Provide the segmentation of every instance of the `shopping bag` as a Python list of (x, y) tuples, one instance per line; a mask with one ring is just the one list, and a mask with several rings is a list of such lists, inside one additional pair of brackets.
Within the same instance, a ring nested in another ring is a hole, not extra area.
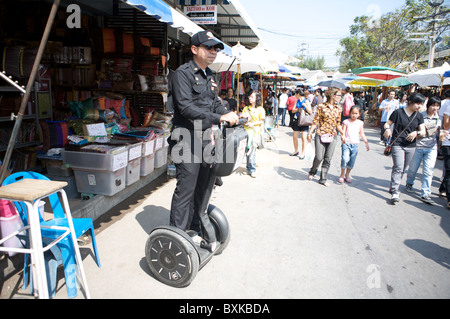
[(308, 143), (305, 148), (305, 159), (312, 162), (314, 160), (315, 154), (315, 149), (312, 143)]

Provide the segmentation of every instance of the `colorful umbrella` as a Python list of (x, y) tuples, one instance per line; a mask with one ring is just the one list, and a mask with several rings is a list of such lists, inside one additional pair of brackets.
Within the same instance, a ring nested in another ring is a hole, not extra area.
[(399, 70), (392, 68), (381, 66), (370, 66), (366, 67), (363, 67), (352, 70), (353, 75), (354, 74), (358, 74), (367, 72), (378, 71), (382, 71), (387, 70), (394, 71), (402, 73), (406, 73)]
[(328, 80), (326, 81), (322, 81), (318, 83), (317, 82), (317, 86), (332, 88), (346, 89), (346, 84), (342, 82), (340, 82), (336, 80)]
[(360, 73), (357, 75), (359, 76), (387, 81), (393, 79), (404, 76), (404, 73), (396, 71), (388, 70), (381, 70), (379, 71), (372, 71), (368, 72)]
[(415, 83), (411, 81), (404, 77), (399, 77), (385, 82), (378, 85), (378, 86), (383, 87), (397, 87), (410, 85)]
[(376, 86), (384, 82), (385, 81), (381, 80), (369, 78), (360, 77), (360, 78), (355, 79), (347, 83), (349, 85), (370, 86)]

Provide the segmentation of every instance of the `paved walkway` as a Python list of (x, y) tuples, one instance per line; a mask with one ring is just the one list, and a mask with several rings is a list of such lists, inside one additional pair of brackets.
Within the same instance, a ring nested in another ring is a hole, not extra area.
[[(225, 212), (231, 225), (231, 242), (222, 255), (214, 257), (198, 274), (190, 286), (182, 289), (168, 287), (151, 277), (145, 258), (144, 247), (149, 234), (153, 228), (168, 223), (171, 198), (176, 180), (161, 177), (146, 189), (135, 194), (97, 221), (96, 237), (102, 265), (99, 269), (90, 253), (90, 245), (82, 247), (85, 269), (92, 298), (240, 299), (353, 298), (450, 298), (450, 212), (442, 206), (446, 203), (436, 195), (442, 170), (442, 161), (437, 162), (432, 188), (436, 206), (426, 205), (419, 200), (418, 180), (414, 194), (403, 193), (397, 206), (391, 205), (388, 190), (392, 159), (382, 155), (383, 147), (378, 145), (379, 128), (366, 128), (371, 148), (367, 153), (362, 143), (353, 174), (353, 183), (342, 185), (336, 183), (340, 170), (340, 147), (336, 148), (329, 174), (330, 186), (326, 188), (315, 181), (307, 181), (307, 174), (312, 163), (288, 155), (292, 152), (292, 130), (281, 126), (277, 133), (277, 148), (257, 151), (257, 179), (242, 174), (245, 163), (231, 176), (224, 178), (224, 185), (213, 195), (212, 202)], [(57, 298), (67, 298), (63, 276), (58, 283)], [(26, 292), (20, 291), (13, 296), (19, 298)]]

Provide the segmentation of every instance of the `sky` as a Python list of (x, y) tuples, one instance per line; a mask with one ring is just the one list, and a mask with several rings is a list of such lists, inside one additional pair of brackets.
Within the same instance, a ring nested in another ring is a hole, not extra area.
[(306, 56), (325, 56), (325, 67), (339, 67), (339, 59), (334, 55), (339, 47), (339, 40), (349, 35), (349, 31), (355, 17), (364, 15), (373, 16), (379, 16), (400, 8), (407, 2), (403, 0), (347, 0), (343, 1), (327, 0), (306, 1), (298, 0), (279, 0), (275, 1), (261, 0), (240, 0), (241, 4), (245, 9), (250, 17), (258, 28), (267, 46), (271, 49), (283, 52), (292, 56), (302, 51)]

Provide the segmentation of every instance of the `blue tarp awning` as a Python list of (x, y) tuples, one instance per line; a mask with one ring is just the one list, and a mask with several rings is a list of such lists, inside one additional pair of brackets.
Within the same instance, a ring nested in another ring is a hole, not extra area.
[[(123, 2), (133, 6), (158, 20), (167, 24), (175, 28), (179, 28), (190, 36), (204, 29), (199, 26), (193, 22), (188, 18), (171, 7), (161, 0), (122, 0)], [(225, 48), (223, 52), (225, 54), (231, 56), (233, 55), (231, 49), (228, 45), (224, 43)]]
[(122, 0), (122, 1), (135, 7), (143, 11), (147, 14), (162, 22), (166, 23), (170, 25), (173, 24), (172, 10), (171, 10), (170, 6), (161, 0)]
[[(204, 5), (216, 5), (218, 4), (218, 0), (179, 0), (179, 4), (183, 6), (187, 6)], [(226, 5), (230, 4), (228, 0), (223, 0), (222, 4)]]

